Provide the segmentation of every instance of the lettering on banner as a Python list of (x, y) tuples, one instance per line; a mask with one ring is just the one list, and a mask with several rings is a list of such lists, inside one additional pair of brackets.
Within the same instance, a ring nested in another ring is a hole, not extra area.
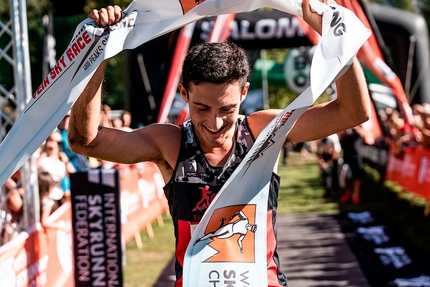
[(284, 37), (288, 38), (292, 38), (298, 36), (303, 37), (304, 33), (298, 20), (298, 19), (294, 18), (280, 18), (276, 20), (274, 19), (260, 19), (256, 21), (253, 28), (248, 20), (234, 21), (233, 23), (230, 37), (234, 40), (258, 40), (279, 39)]
[[(95, 32), (94, 30), (95, 37), (95, 41), (91, 47), (89, 48), (87, 53), (82, 61), (79, 65), (77, 69), (78, 71), (82, 65), (84, 70), (86, 70), (90, 68), (102, 54), (110, 36), (110, 33), (117, 30), (125, 28), (131, 28), (135, 26), (135, 23), (137, 14), (138, 13), (134, 12), (128, 15), (127, 15), (119, 22), (114, 25), (105, 28), (101, 28), (95, 25)], [(101, 42), (101, 44), (98, 43)]]
[[(111, 187), (93, 183), (87, 181), (86, 173), (76, 173), (71, 177), (72, 199), (72, 208), (74, 233), (75, 278), (76, 286), (122, 286), (121, 246), (119, 204), (119, 186)], [(79, 186), (72, 184), (77, 182)], [(118, 188), (118, 192), (113, 191)]]
[(275, 137), (277, 131), (279, 131), (282, 126), (286, 124), (287, 121), (295, 111), (295, 110), (290, 111), (292, 112), (287, 111), (279, 118), (277, 123), (276, 123), (272, 129), (272, 130), (264, 140), (264, 141), (260, 143), (260, 144), (246, 163), (247, 167), (246, 169), (248, 169), (252, 162), (253, 162), (257, 159), (263, 156), (264, 152), (276, 142), (272, 139)]
[(401, 172), (402, 178), (413, 178), (416, 171), (417, 166), (413, 161), (410, 154), (405, 154), (402, 166), (402, 174)]
[[(297, 18), (294, 17), (290, 18), (282, 17), (284, 18), (274, 19), (268, 18), (264, 19), (260, 19), (254, 23), (247, 20), (233, 21), (230, 36), (234, 41), (247, 40), (264, 40), (299, 37), (304, 37), (304, 32)], [(202, 21), (200, 27), (201, 29), (200, 38), (203, 42), (209, 37), (214, 21)]]
[(87, 51), (73, 76), (74, 77), (82, 65), (85, 71), (101, 56), (108, 41), (110, 32), (124, 28), (134, 27), (136, 19), (137, 13), (133, 12), (125, 17), (118, 23), (107, 28), (101, 28), (92, 24), (88, 24), (84, 25), (73, 39), (65, 52), (45, 78), (32, 97), (35, 98), (42, 96), (49, 88), (57, 80), (74, 64), (76, 59), (82, 52)]
[(333, 14), (331, 24), (330, 22), (330, 27), (334, 27), (333, 31), (333, 35), (336, 36), (342, 36), (346, 31), (346, 26), (343, 22), (341, 17), (339, 17), (340, 13), (341, 12), (337, 11), (336, 7), (330, 7), (334, 10), (335, 10)]
[(402, 171), (403, 161), (395, 156), (394, 154), (391, 154), (389, 157), (387, 171), (392, 172), (400, 172)]
[(107, 42), (107, 39), (103, 39), (102, 41), (102, 45), (98, 45), (95, 49), (93, 49), (91, 53), (88, 57), (87, 59), (88, 59), (84, 64), (83, 66), (84, 70), (87, 70), (98, 58), (99, 57), (101, 56), (104, 49), (103, 46), (105, 46)]
[(430, 168), (429, 161), (427, 156), (422, 156), (420, 160), (420, 162), (418, 176), (417, 180), (418, 184), (422, 185), (423, 184), (430, 181)]
[(60, 78), (62, 74), (70, 68), (73, 64), (73, 59), (80, 53), (84, 50), (86, 46), (91, 43), (92, 39), (88, 31), (84, 30), (82, 34), (77, 37), (69, 46), (69, 47), (64, 54), (59, 60), (54, 67), (48, 74), (42, 82), (41, 84), (36, 90), (32, 97), (35, 98), (42, 95), (54, 82)]
[(225, 287), (248, 286), (250, 285), (249, 276), (249, 270), (244, 271), (232, 270), (225, 270), (219, 271), (214, 269), (209, 271), (208, 276), (208, 282), (210, 286), (221, 286)]

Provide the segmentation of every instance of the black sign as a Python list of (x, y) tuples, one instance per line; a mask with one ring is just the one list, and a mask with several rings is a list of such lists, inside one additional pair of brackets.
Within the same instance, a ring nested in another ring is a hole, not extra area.
[(120, 198), (119, 179), (118, 172), (114, 170), (102, 170), (98, 169), (85, 172), (79, 172), (70, 175), (71, 183), (71, 192), (74, 257), (74, 278), (76, 287), (111, 286), (123, 286), (122, 271), (121, 228), (120, 215)]
[[(252, 12), (236, 14), (230, 35), (230, 40), (247, 50), (258, 49), (284, 48), (306, 46), (311, 46), (312, 44), (305, 33), (298, 17), (278, 10), (264, 11), (257, 10)], [(196, 22), (196, 24), (192, 39), (192, 43), (196, 43), (205, 42), (211, 30), (215, 17), (207, 17)]]

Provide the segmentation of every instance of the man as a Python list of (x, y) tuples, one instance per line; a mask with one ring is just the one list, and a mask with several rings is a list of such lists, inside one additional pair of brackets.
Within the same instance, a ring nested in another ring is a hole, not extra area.
[(316, 153), (321, 176), (323, 183), (325, 191), (323, 195), (324, 198), (327, 198), (335, 196), (338, 189), (338, 165), (339, 155), (341, 152), (341, 146), (339, 140), (338, 134), (333, 134), (316, 141)]
[(67, 113), (57, 127), (58, 131), (61, 135), (61, 141), (60, 143), (61, 149), (66, 155), (70, 162), (73, 166), (77, 172), (86, 171), (88, 170), (89, 166), (89, 162), (88, 158), (79, 154), (74, 153), (70, 150), (68, 142), (68, 135), (69, 121), (70, 113)]
[[(212, 199), (240, 163), (250, 149), (255, 139), (263, 129), (282, 110), (265, 110), (256, 112), (248, 117), (238, 115), (240, 105), (245, 98), (249, 87), (247, 80), (250, 70), (245, 52), (234, 44), (226, 43), (206, 43), (194, 47), (189, 52), (184, 62), (182, 72), (182, 81), (178, 87), (184, 100), (188, 103), (190, 120), (179, 126), (168, 124), (154, 124), (128, 132), (99, 126), (101, 105), (101, 88), (107, 60), (101, 64), (77, 101), (72, 108), (69, 131), (69, 143), (74, 152), (115, 162), (134, 163), (145, 161), (152, 161), (158, 166), (166, 184), (164, 188), (169, 204), (172, 217), (175, 225), (176, 247), (176, 286), (182, 286), (182, 269), (185, 251), (191, 237), (192, 225), (198, 224), (206, 209), (195, 208), (204, 195)], [(356, 59), (351, 67), (337, 82), (338, 98), (334, 101), (313, 107), (300, 117), (289, 134), (287, 141), (300, 142), (312, 141), (351, 127), (369, 119), (370, 105), (364, 74), (359, 63)], [(275, 226), (268, 228), (268, 286), (286, 286), (286, 278), (280, 269), (276, 246)], [(92, 11), (89, 16), (97, 25), (106, 26), (119, 21), (121, 17), (121, 9), (117, 6)], [(273, 173), (268, 203), (268, 222), (275, 224), (279, 177)], [(303, 17), (317, 32), (321, 33), (322, 20), (321, 16), (311, 11), (308, 0), (302, 2)]]
[(343, 151), (343, 164), (349, 168), (350, 172), (350, 177), (346, 176), (345, 185), (345, 192), (341, 198), (341, 202), (345, 203), (351, 199), (354, 204), (360, 203), (360, 193), (363, 179), (365, 175), (362, 154), (361, 150), (363, 145), (364, 139), (364, 131), (361, 125), (357, 126), (340, 132), (340, 141)]

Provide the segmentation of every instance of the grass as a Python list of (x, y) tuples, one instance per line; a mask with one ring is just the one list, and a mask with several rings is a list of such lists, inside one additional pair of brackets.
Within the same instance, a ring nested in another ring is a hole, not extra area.
[(304, 158), (300, 157), (300, 153), (290, 151), (287, 162), (287, 166), (279, 165), (277, 174), (281, 177), (281, 185), (278, 200), (278, 215), (289, 213), (332, 213), (338, 211), (338, 204), (335, 202), (321, 198), (324, 192), (318, 173), (318, 167), (316, 164), (315, 156), (311, 154)]
[[(360, 204), (340, 203), (338, 199), (341, 195), (333, 199), (326, 199), (322, 197), (324, 191), (318, 173), (318, 168), (313, 154), (309, 154), (306, 159), (300, 157), (299, 153), (290, 151), (287, 166), (278, 166), (278, 173), (281, 177), (281, 184), (279, 196), (278, 215), (296, 213), (332, 213), (342, 211), (379, 211), (389, 219), (426, 253), (430, 254), (430, 216), (424, 216), (424, 201), (415, 198), (408, 192), (403, 190), (398, 186), (390, 182), (382, 184), (378, 181), (379, 176), (372, 170), (368, 169), (368, 175), (363, 182), (361, 193), (362, 200)], [(127, 264), (124, 268), (124, 287), (151, 287), (173, 255), (174, 249), (174, 239), (172, 222), (169, 216), (163, 215), (164, 227), (159, 227), (155, 221), (153, 225), (155, 238), (149, 238), (145, 229), (141, 233), (144, 248), (138, 249), (134, 241), (130, 242), (126, 247)]]
[(159, 226), (156, 221), (152, 223), (154, 235), (154, 237), (150, 238), (146, 230), (140, 232), (142, 244), (142, 249), (139, 249), (134, 239), (126, 245), (126, 264), (123, 269), (124, 283), (124, 287), (151, 287), (156, 281), (159, 275), (170, 260), (174, 252), (175, 241), (172, 221), (170, 216), (163, 214), (163, 218), (164, 226)]

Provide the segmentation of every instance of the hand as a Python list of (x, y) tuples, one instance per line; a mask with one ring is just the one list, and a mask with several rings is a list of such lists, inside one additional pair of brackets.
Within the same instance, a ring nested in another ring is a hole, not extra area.
[(93, 19), (96, 25), (103, 27), (111, 25), (116, 23), (120, 20), (122, 15), (122, 11), (120, 7), (117, 5), (113, 5), (115, 6), (107, 6), (109, 7), (99, 9), (99, 10), (95, 9), (90, 12), (88, 16), (89, 18)]
[[(302, 8), (303, 18), (315, 31), (321, 35), (322, 31), (322, 16), (317, 13), (313, 11), (309, 3), (311, 1), (309, 0), (303, 0), (301, 6), (302, 4)], [(333, 0), (318, 0), (321, 2), (327, 5), (331, 5), (335, 3), (335, 1)]]
[(17, 188), (17, 186), (15, 182), (12, 178), (11, 178), (7, 179), (7, 180), (4, 185), (5, 185), (6, 189), (9, 191)]
[(59, 156), (60, 161), (62, 161), (64, 163), (68, 163), (69, 160), (66, 154), (67, 153), (61, 152), (60, 151)]

